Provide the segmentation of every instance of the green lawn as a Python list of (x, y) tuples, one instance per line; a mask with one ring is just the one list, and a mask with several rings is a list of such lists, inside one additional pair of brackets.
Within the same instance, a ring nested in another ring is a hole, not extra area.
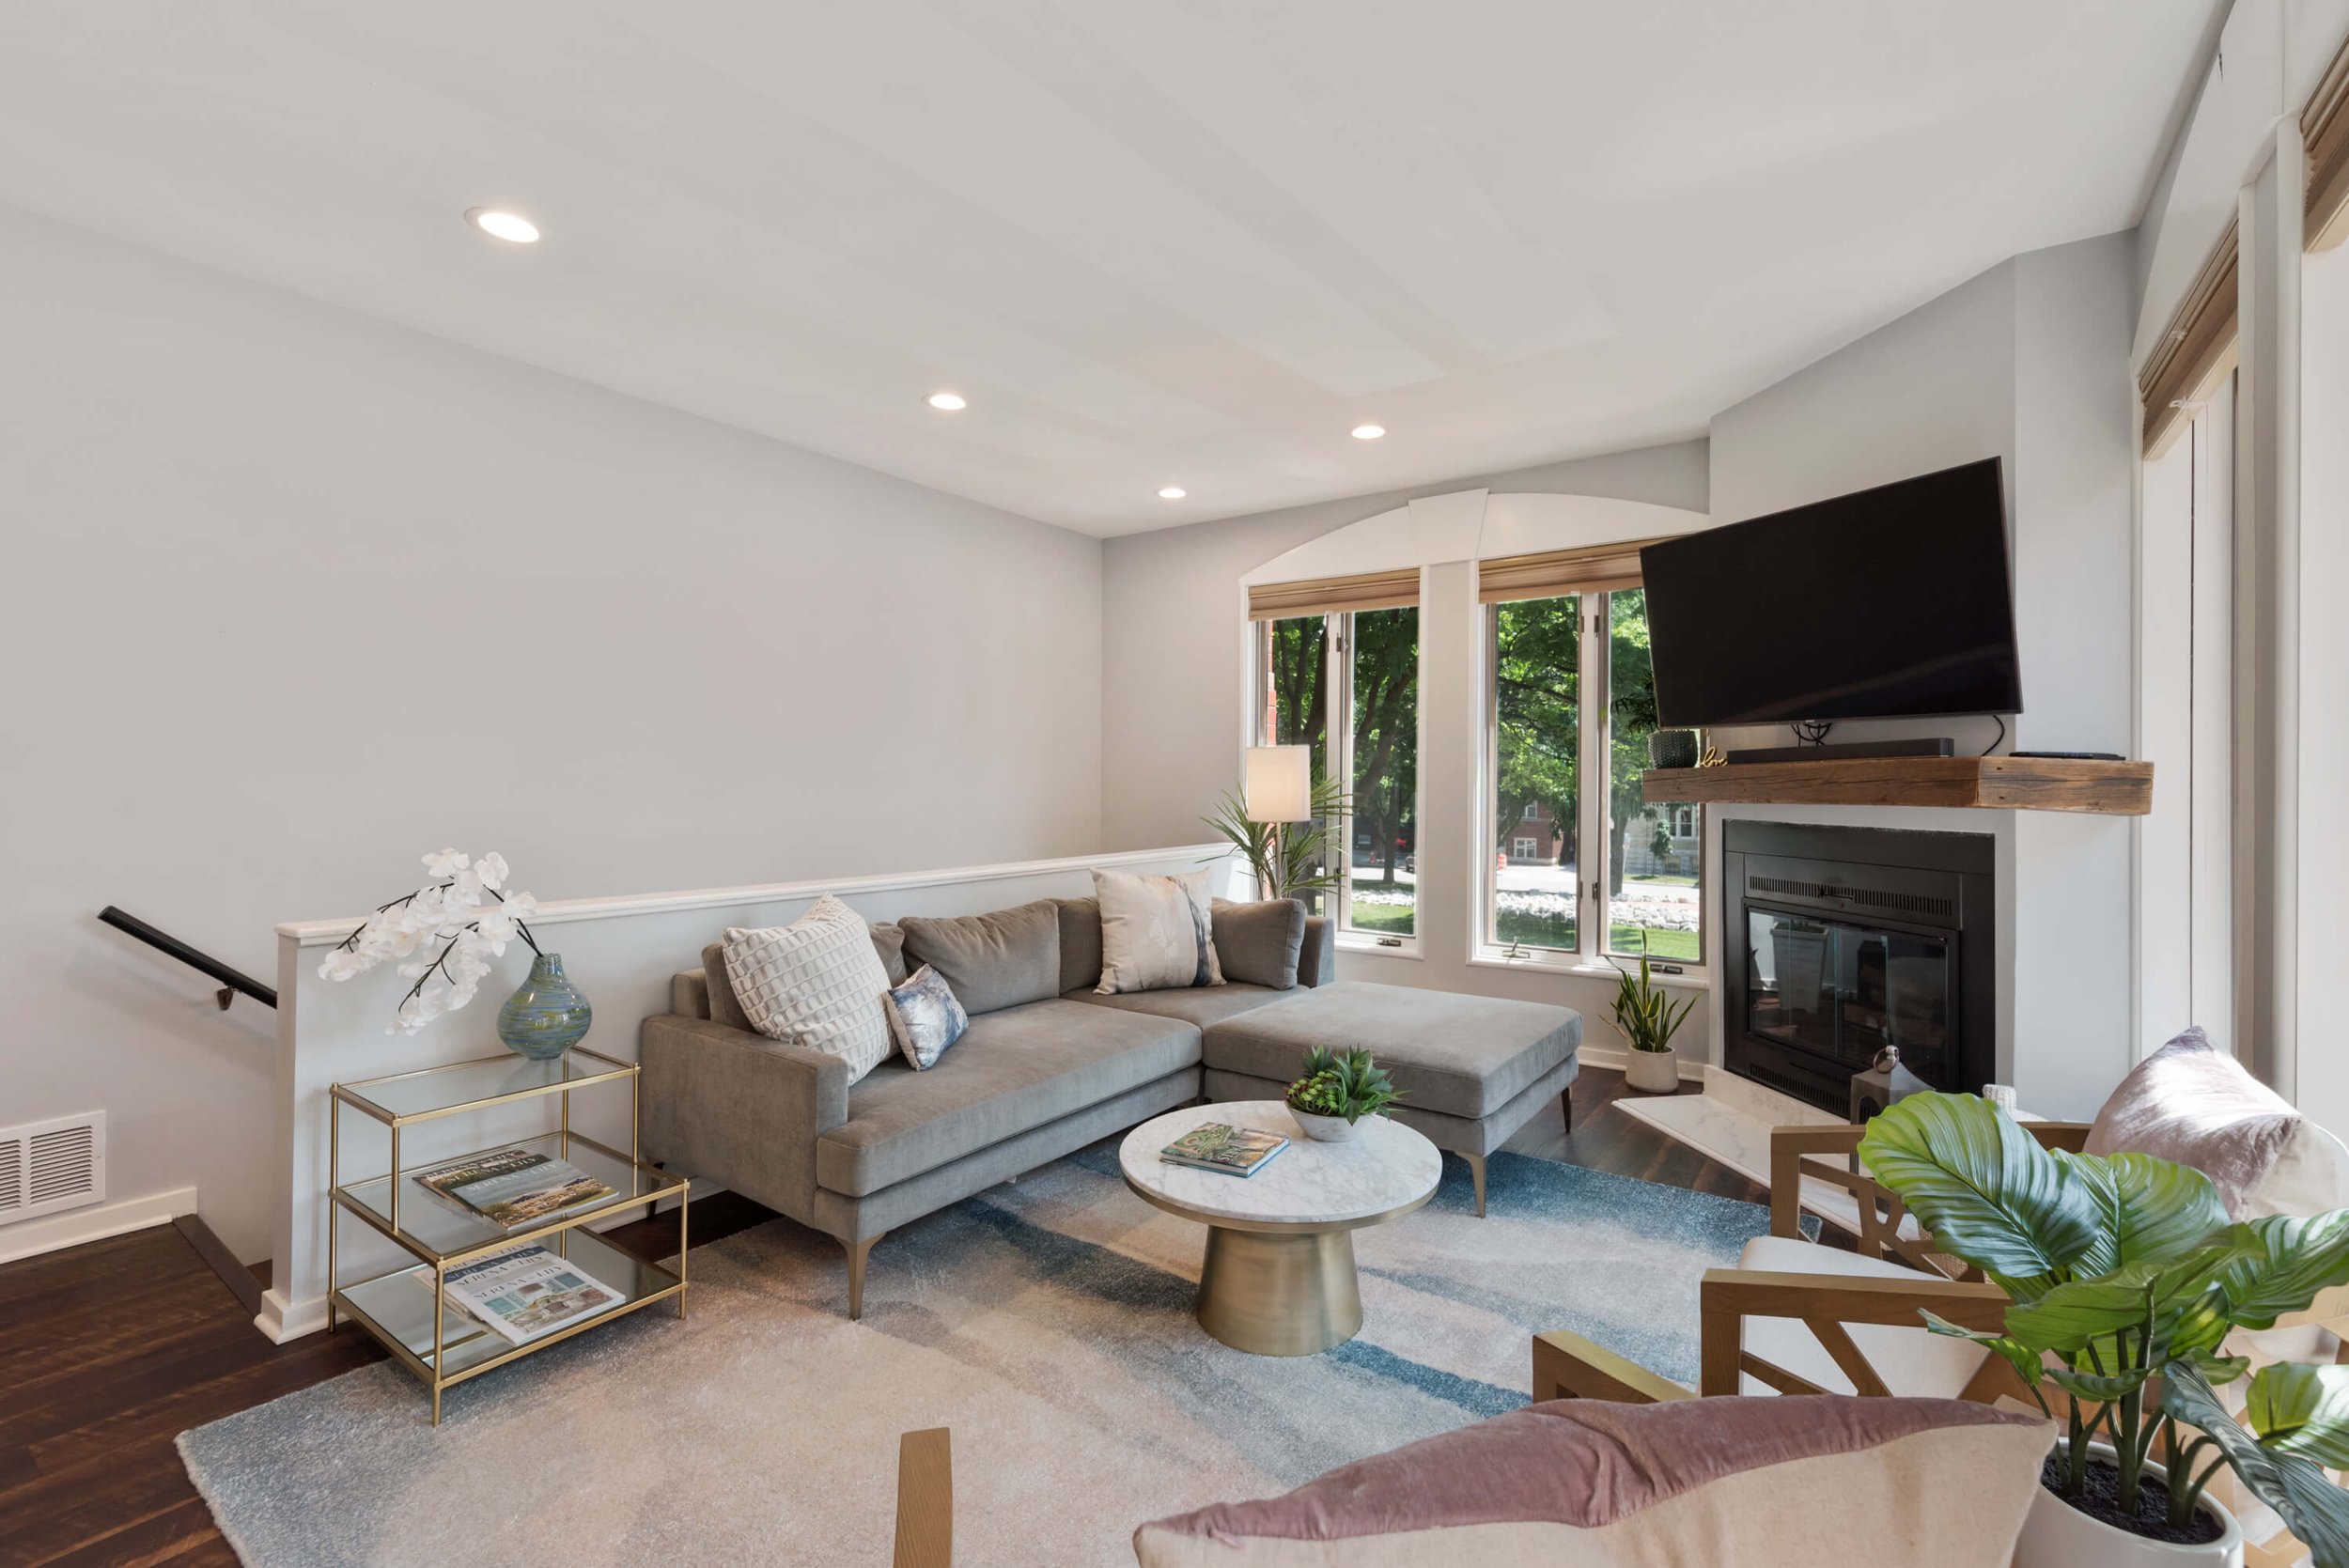
[[(1693, 963), (1701, 959), (1699, 933), (1615, 924), (1610, 929), (1610, 950), (1619, 956), (1635, 957), (1644, 949), (1651, 956), (1667, 961)], [(1576, 943), (1575, 926), (1571, 918), (1502, 912), (1498, 923), (1497, 939), (1503, 944), (1517, 942), (1530, 947), (1572, 950)], [(1407, 936), (1413, 933), (1415, 909), (1411, 905), (1355, 905), (1353, 929)]]

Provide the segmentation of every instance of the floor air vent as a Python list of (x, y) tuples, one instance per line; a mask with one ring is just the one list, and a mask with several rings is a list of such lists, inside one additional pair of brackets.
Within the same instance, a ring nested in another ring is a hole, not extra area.
[(101, 1111), (0, 1129), (0, 1225), (103, 1201), (104, 1115)]

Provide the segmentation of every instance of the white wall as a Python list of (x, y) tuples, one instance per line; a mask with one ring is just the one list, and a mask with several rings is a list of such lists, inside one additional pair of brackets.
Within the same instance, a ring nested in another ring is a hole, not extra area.
[(1419, 498), (1480, 488), (1495, 491), (1594, 495), (1700, 510), (1706, 508), (1705, 442), (1698, 441), (1663, 446), (1111, 539), (1105, 543), (1103, 568), (1102, 837), (1105, 848), (1182, 842), (1196, 835), (1200, 817), (1238, 779), (1244, 641), (1233, 613), (1241, 574), (1297, 545)]
[[(1710, 437), (1713, 512), (1723, 523), (1989, 456), (2002, 459), (2007, 486), (2025, 710), (2008, 745), (2129, 753), (2133, 706), (2132, 408), (2126, 366), (2134, 259), (2130, 235), (2111, 235), (2013, 258), (1715, 417)], [(2125, 819), (2042, 813), (1896, 814), (1899, 825), (1988, 833), (1999, 841), (2001, 970), (2014, 978), (2001, 996), (1999, 1062), (2031, 1108), (2057, 1115), (2091, 1112), (2131, 1062), (2130, 830)], [(1943, 734), (1981, 751), (1998, 737), (1993, 721), (1968, 719), (1838, 725), (1835, 738)], [(1884, 814), (1754, 812), (1738, 815), (1884, 823)]]
[(243, 1259), (270, 1250), (273, 1019), (253, 1002), (216, 1013), (205, 980), (94, 922), (111, 901), (266, 980), (276, 971), (272, 924), (293, 914), (363, 908), (419, 880), (418, 852), (443, 844), (505, 852), (525, 888), (547, 898), (637, 887), (714, 886), (1089, 852), (1097, 837), (1101, 548), (1097, 541), (24, 215), (0, 210), (0, 518), (8, 551), (0, 595), (8, 744), (0, 753), (0, 986), (10, 999), (0, 1123), (105, 1108), (112, 1197), (197, 1185), (204, 1216)]

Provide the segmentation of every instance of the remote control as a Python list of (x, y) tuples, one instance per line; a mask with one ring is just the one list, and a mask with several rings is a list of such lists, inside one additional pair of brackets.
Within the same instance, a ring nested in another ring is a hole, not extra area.
[(2028, 751), (2018, 750), (2008, 754), (2017, 758), (2072, 760), (2121, 761), (2125, 759), (2118, 753), (2095, 752), (2043, 751)]

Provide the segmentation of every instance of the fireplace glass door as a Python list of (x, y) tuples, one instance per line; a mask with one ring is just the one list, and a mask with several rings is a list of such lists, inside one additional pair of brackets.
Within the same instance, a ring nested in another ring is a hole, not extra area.
[(1926, 1082), (1939, 1088), (1952, 1087), (1956, 979), (1951, 939), (1748, 907), (1747, 1027), (1752, 1034), (1854, 1074), (1867, 1068), (1884, 1045), (1898, 1045), (1904, 1063)]

